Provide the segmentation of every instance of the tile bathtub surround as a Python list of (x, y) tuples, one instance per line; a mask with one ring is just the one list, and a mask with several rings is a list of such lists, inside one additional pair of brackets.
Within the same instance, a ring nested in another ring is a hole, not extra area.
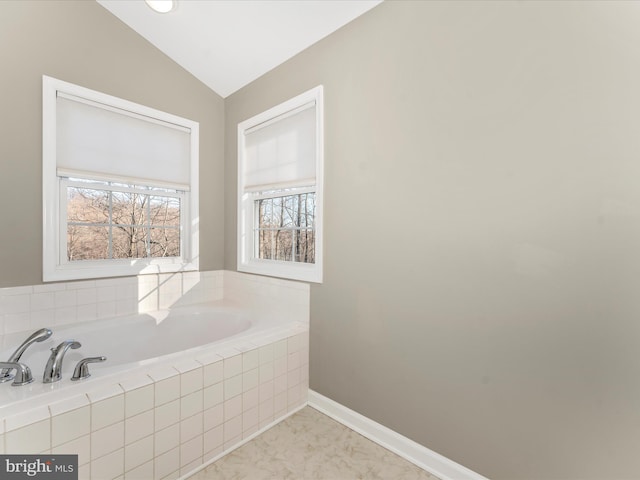
[(183, 360), (171, 365), (155, 366), (146, 373), (128, 377), (113, 385), (106, 385), (82, 394), (31, 411), (4, 417), (0, 424), (0, 451), (8, 453), (75, 453), (79, 455), (79, 467), (85, 478), (177, 478), (191, 472), (252, 436), (306, 404), (308, 387), (308, 329), (300, 327), (278, 337), (250, 339), (237, 347), (221, 346), (218, 352), (210, 352), (191, 360)]
[(187, 305), (223, 299), (223, 271), (212, 271), (210, 272), (180, 272), (172, 274), (157, 274), (84, 281), (64, 282), (30, 286), (4, 288), (0, 289), (0, 335), (31, 331), (45, 327), (51, 328), (72, 323), (96, 320), (168, 308), (178, 305)]
[(228, 271), (224, 271), (224, 298), (228, 299), (258, 311), (267, 311), (283, 319), (309, 323), (310, 286), (306, 283)]
[(308, 354), (309, 286), (301, 283), (220, 271), (64, 283), (0, 289), (0, 325), (6, 333), (30, 334), (36, 327), (61, 325), (71, 318), (75, 321), (92, 320), (164, 307), (227, 299), (282, 319), (285, 323), (265, 331), (247, 334), (239, 341), (222, 341), (192, 359), (160, 362), (133, 376), (133, 371), (106, 383), (92, 384), (86, 393), (60, 397), (53, 391), (50, 403), (29, 409), (15, 405), (0, 407), (0, 453), (78, 453), (80, 478), (175, 478), (193, 471), (306, 404), (308, 388)]
[[(40, 328), (60, 326), (78, 322), (97, 320), (181, 306), (226, 299), (245, 306), (254, 311), (267, 311), (284, 320), (309, 322), (309, 285), (304, 283), (227, 271), (211, 271), (207, 272), (180, 272), (172, 274), (156, 274), (96, 280), (54, 283), (41, 285), (4, 288), (0, 288), (0, 336), (22, 332), (28, 334)], [(4, 343), (0, 337), (0, 347)]]

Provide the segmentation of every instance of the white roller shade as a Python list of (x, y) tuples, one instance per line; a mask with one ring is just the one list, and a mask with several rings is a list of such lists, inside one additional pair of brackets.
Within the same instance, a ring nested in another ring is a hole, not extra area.
[(316, 112), (315, 103), (312, 103), (257, 126), (245, 132), (244, 186), (247, 191), (263, 190), (297, 186), (311, 185), (315, 183), (316, 171)]
[(112, 180), (172, 187), (188, 191), (190, 182), (190, 129), (137, 114), (59, 93), (56, 102), (56, 164), (58, 175), (74, 175)]

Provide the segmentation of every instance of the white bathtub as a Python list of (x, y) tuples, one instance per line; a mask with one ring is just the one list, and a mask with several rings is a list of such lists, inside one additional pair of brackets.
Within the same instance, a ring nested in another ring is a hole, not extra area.
[[(209, 303), (186, 306), (167, 310), (61, 326), (49, 326), (54, 333), (48, 340), (31, 345), (20, 360), (31, 368), (35, 381), (29, 385), (14, 388), (9, 382), (0, 385), (0, 453), (62, 453), (79, 454), (79, 478), (178, 478), (217, 458), (304, 405), (308, 389), (308, 287), (294, 283), (225, 272), (225, 292), (230, 298)], [(81, 342), (82, 348), (68, 351), (64, 359), (62, 380), (52, 384), (42, 384), (43, 371), (51, 349), (68, 338)], [(74, 382), (70, 380), (74, 367), (82, 357), (107, 356), (107, 362), (90, 364), (91, 378)], [(0, 336), (0, 358), (6, 359), (32, 331)]]
[[(13, 387), (9, 381), (0, 385), (0, 417), (7, 407), (24, 402), (34, 406), (64, 399), (64, 394), (73, 395), (80, 391), (99, 387), (103, 383), (116, 381), (123, 376), (147, 371), (165, 364), (174, 364), (203, 355), (214, 355), (244, 343), (242, 350), (246, 350), (251, 344), (260, 345), (305, 329), (304, 325), (293, 322), (283, 322), (279, 319), (252, 313), (233, 303), (220, 301), (103, 320), (68, 325), (58, 328), (52, 327), (53, 334), (48, 340), (32, 344), (25, 352), (20, 361), (31, 368), (34, 382), (26, 386)], [(50, 349), (69, 339), (79, 341), (82, 346), (78, 349), (69, 349), (64, 357), (61, 381), (45, 385), (42, 381), (45, 366), (50, 354)], [(70, 381), (75, 365), (84, 357), (106, 356), (106, 362), (89, 364), (90, 378), (78, 381)], [(0, 349), (0, 358), (7, 359), (15, 349), (32, 332), (23, 332), (4, 336)]]
[[(213, 304), (204, 304), (161, 311), (65, 326), (61, 328), (52, 327), (53, 335), (45, 341), (32, 344), (22, 356), (21, 361), (30, 367), (37, 383), (41, 383), (44, 368), (50, 353), (50, 349), (65, 340), (75, 340), (81, 343), (81, 348), (68, 350), (63, 360), (63, 378), (68, 379), (71, 375), (75, 365), (82, 357), (107, 356), (107, 361), (102, 364), (91, 364), (91, 370), (99, 371), (123, 364), (140, 364), (146, 361), (209, 344), (225, 339), (251, 328), (252, 324), (248, 313), (238, 308)], [(6, 359), (24, 339), (25, 333), (6, 336), (0, 351), (0, 358)]]

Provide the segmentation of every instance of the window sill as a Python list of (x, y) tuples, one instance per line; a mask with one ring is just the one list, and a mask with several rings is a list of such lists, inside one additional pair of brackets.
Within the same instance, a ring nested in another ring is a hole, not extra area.
[(172, 273), (184, 271), (197, 271), (199, 267), (197, 262), (185, 263), (178, 261), (173, 261), (168, 260), (160, 262), (157, 261), (152, 263), (138, 259), (119, 262), (115, 264), (108, 265), (103, 262), (87, 261), (83, 261), (81, 265), (71, 264), (59, 265), (50, 270), (43, 271), (43, 282), (50, 282), (113, 277), (130, 276), (134, 276), (142, 274)]
[(313, 283), (322, 283), (322, 272), (321, 267), (317, 264), (308, 264), (288, 262), (283, 262), (271, 260), (252, 260), (252, 261), (239, 264), (237, 268), (239, 272), (255, 274)]

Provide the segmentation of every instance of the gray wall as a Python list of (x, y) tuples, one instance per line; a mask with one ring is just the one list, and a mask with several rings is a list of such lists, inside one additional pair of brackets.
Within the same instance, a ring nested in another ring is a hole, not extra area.
[(312, 288), (311, 333), (311, 388), (486, 476), (496, 479), (638, 479), (640, 468), (640, 117), (640, 4), (633, 2), (390, 2), (383, 4), (226, 99), (225, 267), (236, 268), (236, 123), (318, 84), (325, 85), (326, 139), (325, 282)]
[(0, 89), (2, 93), (0, 126), (0, 287), (37, 284), (42, 283), (42, 85), (43, 74), (123, 98), (200, 122), (200, 174), (201, 182), (200, 215), (201, 270), (222, 269), (224, 236), (221, 227), (223, 220), (223, 158), (224, 100), (172, 61), (101, 6), (92, 1), (1, 1), (0, 6)]

